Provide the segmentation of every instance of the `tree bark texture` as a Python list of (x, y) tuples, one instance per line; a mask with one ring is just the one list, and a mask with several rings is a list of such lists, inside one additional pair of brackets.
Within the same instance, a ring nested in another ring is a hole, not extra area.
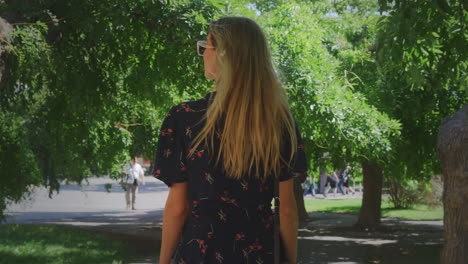
[(356, 227), (361, 228), (372, 228), (376, 227), (380, 224), (381, 218), (381, 201), (383, 181), (383, 172), (380, 166), (375, 163), (366, 160), (361, 163), (363, 174), (363, 196), (361, 209), (359, 215), (358, 222), (356, 223)]
[(444, 246), (442, 251), (441, 260), (441, 264), (464, 264), (468, 263), (468, 103), (459, 111), (443, 120), (439, 131), (437, 147), (439, 158), (442, 164), (444, 183), (444, 192), (443, 196), (444, 210)]

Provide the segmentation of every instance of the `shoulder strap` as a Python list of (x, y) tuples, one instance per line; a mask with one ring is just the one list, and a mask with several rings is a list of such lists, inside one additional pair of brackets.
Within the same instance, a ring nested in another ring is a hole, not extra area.
[(280, 204), (279, 195), (279, 177), (275, 176), (274, 183), (274, 264), (280, 264), (280, 223), (279, 208)]

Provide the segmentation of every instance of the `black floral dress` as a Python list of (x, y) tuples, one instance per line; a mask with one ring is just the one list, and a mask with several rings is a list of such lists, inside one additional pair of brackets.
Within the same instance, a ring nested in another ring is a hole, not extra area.
[[(216, 94), (212, 93), (199, 100), (182, 103), (172, 108), (165, 118), (160, 132), (157, 152), (152, 173), (155, 177), (170, 186), (174, 183), (188, 182), (190, 212), (183, 229), (183, 235), (174, 256), (175, 263), (193, 263), (197, 264), (226, 263), (235, 263), (268, 264), (273, 262), (273, 217), (271, 207), (274, 182), (272, 178), (262, 180), (247, 176), (242, 180), (236, 180), (226, 177), (223, 168), (207, 158), (207, 154), (204, 149), (197, 149), (191, 157), (187, 157), (192, 141), (204, 125), (203, 118), (210, 99)], [(284, 181), (293, 177), (292, 172), (303, 172), (307, 170), (307, 166), (301, 138), (297, 132), (299, 142), (294, 165), (290, 166), (282, 165), (280, 180)], [(284, 157), (289, 157), (289, 153), (285, 150)]]

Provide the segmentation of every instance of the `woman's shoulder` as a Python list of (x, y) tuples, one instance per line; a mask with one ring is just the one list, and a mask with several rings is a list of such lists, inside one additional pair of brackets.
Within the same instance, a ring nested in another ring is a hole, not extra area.
[(179, 115), (187, 113), (201, 113), (205, 112), (208, 105), (208, 102), (211, 95), (211, 93), (210, 93), (206, 95), (206, 96), (199, 99), (188, 101), (183, 102), (176, 105), (172, 107), (169, 113), (170, 114), (175, 115)]

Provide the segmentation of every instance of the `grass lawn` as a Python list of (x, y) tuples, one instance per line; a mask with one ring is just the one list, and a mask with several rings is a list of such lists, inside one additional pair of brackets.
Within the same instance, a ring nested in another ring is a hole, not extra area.
[[(413, 220), (443, 220), (443, 207), (431, 208), (424, 205), (417, 205), (413, 208), (409, 209), (393, 209), (391, 202), (387, 199), (382, 199), (382, 216), (385, 217), (399, 218)], [(305, 199), (305, 204), (307, 212), (324, 212), (345, 213), (358, 214), (361, 206), (361, 199)]]
[(136, 254), (134, 250), (126, 245), (124, 242), (112, 240), (101, 235), (96, 234), (78, 229), (74, 229), (69, 227), (9, 224), (7, 225), (0, 225), (0, 263), (5, 264), (30, 263), (34, 264), (83, 263), (112, 263), (110, 264), (126, 263), (130, 260), (135, 260)]

